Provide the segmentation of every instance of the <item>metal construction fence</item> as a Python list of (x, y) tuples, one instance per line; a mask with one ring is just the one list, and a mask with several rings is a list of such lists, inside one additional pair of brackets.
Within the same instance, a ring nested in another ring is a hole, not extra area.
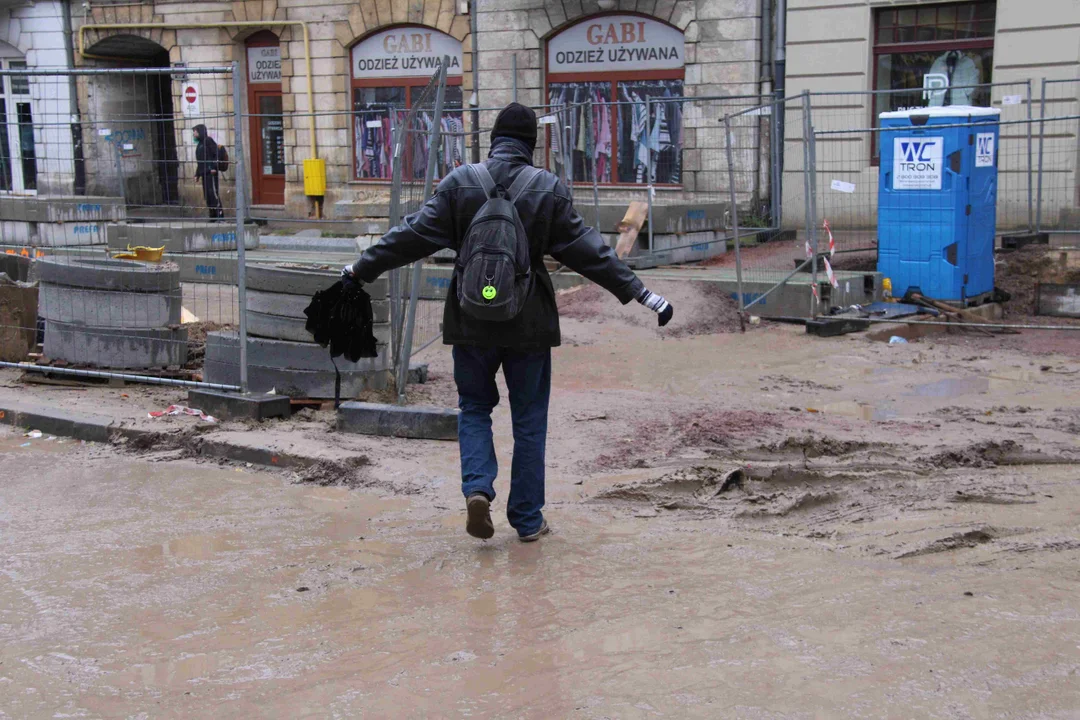
[[(439, 180), (461, 164), (485, 157), (498, 108), (469, 107), (441, 72), (400, 98), (358, 88), (350, 110), (301, 110), (260, 103), (246, 107), (233, 67), (46, 70), (0, 70), (0, 248), (10, 280), (37, 280), (32, 304), (8, 313), (27, 289), (10, 282), (0, 287), (0, 363), (33, 361), (35, 370), (144, 380), (150, 382), (325, 396), (339, 370), (363, 379), (343, 387), (345, 395), (390, 388), (403, 400), (412, 361), (441, 337), (442, 310), (452, 273), (452, 250), (402, 269), (372, 287), (380, 357), (343, 368), (312, 354), (302, 312), (312, 291), (428, 199)], [(644, 80), (614, 102), (577, 83), (554, 87), (536, 111), (541, 121), (534, 162), (557, 173), (587, 221), (610, 232), (632, 200), (648, 203), (647, 232), (640, 233), (635, 254), (658, 263), (709, 259), (718, 272), (730, 272), (745, 312), (772, 303), (780, 293), (801, 298), (792, 314), (808, 317), (867, 297), (866, 271), (876, 268), (879, 160), (884, 134), (875, 119), (883, 108), (940, 106), (939, 91), (808, 92), (795, 96), (684, 97), (663, 84)], [(1000, 108), (996, 225), (998, 234), (1080, 234), (1080, 78), (951, 88), (973, 103)], [(306, 173), (301, 140), (313, 126), (328, 168), (333, 204), (295, 192)], [(314, 284), (289, 285), (282, 273), (322, 269)], [(210, 140), (196, 141), (198, 125), (225, 153), (212, 152)]]
[[(723, 236), (734, 245), (738, 295), (743, 311), (765, 303), (769, 297), (783, 292), (806, 300), (786, 303), (790, 315), (807, 317), (872, 298), (865, 271), (877, 268), (879, 231), (879, 184), (882, 143), (891, 143), (895, 132), (882, 128), (873, 120), (880, 105), (896, 102), (888, 93), (805, 93), (782, 104), (802, 103), (802, 128), (784, 120), (783, 143), (771, 143), (767, 162), (772, 168), (782, 167), (778, 190), (767, 205), (773, 214), (762, 224), (759, 210), (766, 205), (757, 200), (762, 178), (753, 165), (762, 145), (757, 116), (778, 117), (779, 101), (724, 116), (729, 196), (735, 227)], [(996, 236), (1080, 232), (1077, 175), (1080, 131), (1080, 114), (1076, 110), (1077, 81), (1044, 84), (1039, 99), (1033, 99), (1029, 83), (986, 85), (971, 92), (1001, 110), (993, 162), (997, 168), (992, 215)], [(975, 140), (976, 125), (959, 123), (951, 125), (935, 125), (935, 129), (963, 129)], [(1051, 116), (1046, 109), (1065, 111)], [(923, 106), (934, 99), (923, 95)], [(920, 212), (913, 204), (909, 214)]]
[[(207, 385), (199, 368), (207, 330), (241, 324), (243, 250), (256, 242), (255, 232), (242, 226), (243, 199), (235, 195), (242, 186), (222, 179), (244, 176), (233, 67), (2, 71), (0, 77), (7, 98), (15, 98), (16, 123), (4, 106), (0, 130), (0, 251), (7, 256), (33, 258), (25, 273), (39, 282), (34, 293), (22, 292), (25, 313), (6, 313), (0, 321), (8, 342), (0, 359), (9, 364), (33, 357), (52, 373), (129, 377), (162, 384)], [(195, 94), (200, 111), (196, 118), (183, 110), (184, 93)], [(211, 385), (235, 390), (243, 383), (239, 371), (232, 380)], [(228, 158), (212, 152), (215, 141), (228, 149)], [(8, 283), (6, 292), (13, 295), (27, 289)]]

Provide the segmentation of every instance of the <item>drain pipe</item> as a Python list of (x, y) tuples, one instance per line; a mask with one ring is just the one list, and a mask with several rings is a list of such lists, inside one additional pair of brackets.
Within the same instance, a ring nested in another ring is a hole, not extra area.
[[(80, 113), (78, 102), (78, 88), (76, 75), (68, 74), (69, 110), (70, 115), (74, 166), (74, 180), (73, 195), (86, 195), (86, 182), (85, 161)], [(72, 35), (72, 18), (71, 5), (74, 0), (69, 0), (63, 3), (62, 19), (65, 49), (69, 68), (75, 68), (74, 49)]]
[(781, 227), (783, 211), (783, 185), (786, 119), (785, 115), (786, 107), (783, 101), (786, 95), (786, 20), (787, 4), (786, 0), (775, 0), (775, 21), (774, 25), (775, 43), (772, 59), (772, 69), (773, 91), (778, 101), (775, 108), (774, 116), (776, 140), (775, 144), (776, 152), (774, 159), (774, 197), (771, 204), (773, 216), (771, 225), (777, 228)]
[[(106, 31), (150, 29), (171, 30), (194, 29), (230, 29), (284, 27), (300, 27), (303, 35), (308, 104), (311, 115), (309, 125), (309, 143), (311, 158), (304, 160), (304, 175), (305, 195), (312, 197), (315, 204), (317, 218), (321, 218), (322, 211), (320, 198), (325, 195), (326, 182), (325, 161), (318, 158), (315, 122), (315, 108), (313, 86), (310, 34), (307, 22), (295, 20), (279, 21), (241, 21), (210, 23), (130, 23), (108, 24), (87, 24), (80, 26), (78, 36), (79, 55), (84, 58), (114, 61), (118, 58), (94, 55), (86, 53), (85, 36), (87, 30)], [(238, 82), (240, 78), (233, 78), (234, 82)]]

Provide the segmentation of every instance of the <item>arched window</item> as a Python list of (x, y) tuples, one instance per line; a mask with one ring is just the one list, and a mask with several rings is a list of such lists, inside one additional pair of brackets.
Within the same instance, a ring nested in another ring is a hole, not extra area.
[[(672, 100), (683, 96), (684, 60), (684, 34), (675, 27), (643, 15), (619, 13), (589, 17), (564, 29), (547, 41), (547, 101), (554, 106), (569, 106), (567, 111), (554, 114), (549, 129), (549, 165), (561, 173), (563, 162), (572, 162), (574, 180), (591, 181), (594, 162), (599, 182), (611, 184), (645, 183), (650, 166), (655, 184), (681, 184), (682, 103)], [(583, 105), (587, 100), (593, 103), (592, 139), (589, 143)], [(594, 158), (587, 157), (591, 146)]]
[[(456, 165), (464, 161), (464, 144), (462, 118), (462, 48), (459, 40), (430, 27), (404, 24), (376, 32), (357, 43), (351, 50), (351, 78), (353, 105), (354, 178), (360, 180), (389, 180), (392, 176), (392, 129), (405, 120), (406, 110), (416, 103), (444, 55), (450, 57), (443, 117), (443, 129), (456, 135), (446, 137), (443, 144), (444, 154), (449, 156), (449, 164)], [(415, 153), (409, 152), (405, 156), (410, 159)]]
[[(35, 194), (37, 187), (37, 166), (30, 77), (10, 75), (0, 78), (0, 191), (21, 194)], [(0, 43), (0, 68), (11, 70), (26, 70), (27, 64), (22, 54), (6, 43)]]

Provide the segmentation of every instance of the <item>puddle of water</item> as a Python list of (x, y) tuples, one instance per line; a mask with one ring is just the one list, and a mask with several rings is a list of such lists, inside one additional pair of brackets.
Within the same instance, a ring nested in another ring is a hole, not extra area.
[(136, 552), (138, 558), (155, 564), (166, 558), (189, 560), (207, 560), (224, 551), (238, 549), (233, 540), (233, 536), (228, 534), (217, 535), (193, 535), (176, 538), (160, 544), (139, 548)]
[(869, 421), (884, 421), (893, 419), (898, 416), (896, 412), (889, 409), (876, 407), (872, 405), (850, 401), (825, 404), (822, 410), (826, 414), (854, 417)]
[(948, 378), (932, 383), (917, 385), (913, 388), (912, 394), (919, 397), (949, 398), (972, 394), (985, 394), (990, 388), (990, 379), (983, 377), (969, 377), (967, 378)]

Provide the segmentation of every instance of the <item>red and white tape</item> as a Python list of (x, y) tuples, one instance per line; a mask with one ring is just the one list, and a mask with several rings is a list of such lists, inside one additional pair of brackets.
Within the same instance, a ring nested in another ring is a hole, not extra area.
[(828, 235), (829, 245), (829, 254), (831, 258), (835, 251), (835, 243), (833, 235), (829, 224), (826, 218), (823, 221), (823, 226)]
[(152, 411), (148, 412), (148, 418), (159, 418), (164, 416), (189, 415), (198, 417), (203, 420), (212, 423), (216, 423), (219, 421), (214, 417), (209, 415), (200, 410), (180, 405), (170, 405), (163, 411)]
[(832, 267), (830, 263), (828, 258), (822, 258), (828, 279), (833, 288), (838, 288), (839, 284), (836, 278)]

